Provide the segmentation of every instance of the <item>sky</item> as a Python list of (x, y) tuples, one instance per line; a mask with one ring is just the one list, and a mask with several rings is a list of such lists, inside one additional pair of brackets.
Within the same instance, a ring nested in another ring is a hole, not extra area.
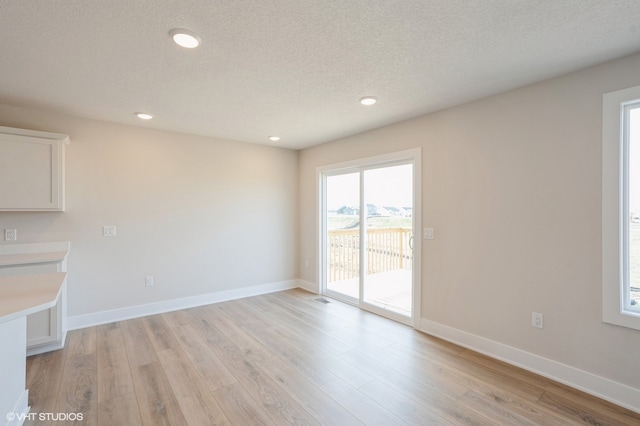
[[(374, 204), (379, 206), (412, 207), (412, 190), (413, 182), (412, 175), (413, 167), (411, 164), (395, 166), (364, 170), (365, 200), (367, 204)], [(328, 210), (335, 210), (343, 206), (359, 206), (359, 173), (351, 173), (327, 177), (327, 204)]]
[(640, 214), (640, 107), (636, 107), (630, 111), (629, 156), (629, 205), (630, 213)]

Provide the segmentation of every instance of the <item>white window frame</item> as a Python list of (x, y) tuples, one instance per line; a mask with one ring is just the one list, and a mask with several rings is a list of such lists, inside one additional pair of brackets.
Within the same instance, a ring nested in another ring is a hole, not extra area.
[(628, 188), (628, 161), (627, 157), (628, 141), (628, 122), (625, 118), (627, 106), (640, 102), (640, 86), (637, 86), (603, 95), (602, 160), (602, 288), (603, 322), (640, 330), (640, 311), (629, 308), (628, 279), (625, 275), (629, 268), (626, 263), (629, 213), (627, 192)]

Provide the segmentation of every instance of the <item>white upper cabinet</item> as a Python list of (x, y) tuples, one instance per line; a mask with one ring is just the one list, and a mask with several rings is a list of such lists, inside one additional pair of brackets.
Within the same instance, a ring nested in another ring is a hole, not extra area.
[(0, 126), (0, 211), (64, 211), (64, 146), (69, 143), (69, 136), (60, 134), (4, 127)]

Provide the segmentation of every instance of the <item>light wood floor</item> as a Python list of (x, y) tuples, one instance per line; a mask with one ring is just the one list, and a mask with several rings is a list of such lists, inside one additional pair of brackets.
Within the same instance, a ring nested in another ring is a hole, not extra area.
[[(328, 305), (315, 300), (319, 297), (300, 290), (294, 290), (116, 323), (69, 332), (66, 349), (28, 358), (27, 383), (30, 393), (29, 402), (34, 413), (83, 413), (82, 425), (279, 425), (283, 424), (372, 425), (432, 424), (523, 425), (639, 425), (639, 415), (533, 374), (423, 334), (405, 326), (332, 300)], [(43, 424), (47, 422), (33, 421), (25, 424)]]

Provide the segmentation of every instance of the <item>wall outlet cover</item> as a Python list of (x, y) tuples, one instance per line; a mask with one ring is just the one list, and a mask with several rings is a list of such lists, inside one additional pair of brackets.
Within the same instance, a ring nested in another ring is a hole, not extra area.
[(543, 314), (533, 312), (532, 315), (532, 327), (542, 329), (543, 327)]
[(5, 241), (17, 241), (17, 229), (5, 229)]

